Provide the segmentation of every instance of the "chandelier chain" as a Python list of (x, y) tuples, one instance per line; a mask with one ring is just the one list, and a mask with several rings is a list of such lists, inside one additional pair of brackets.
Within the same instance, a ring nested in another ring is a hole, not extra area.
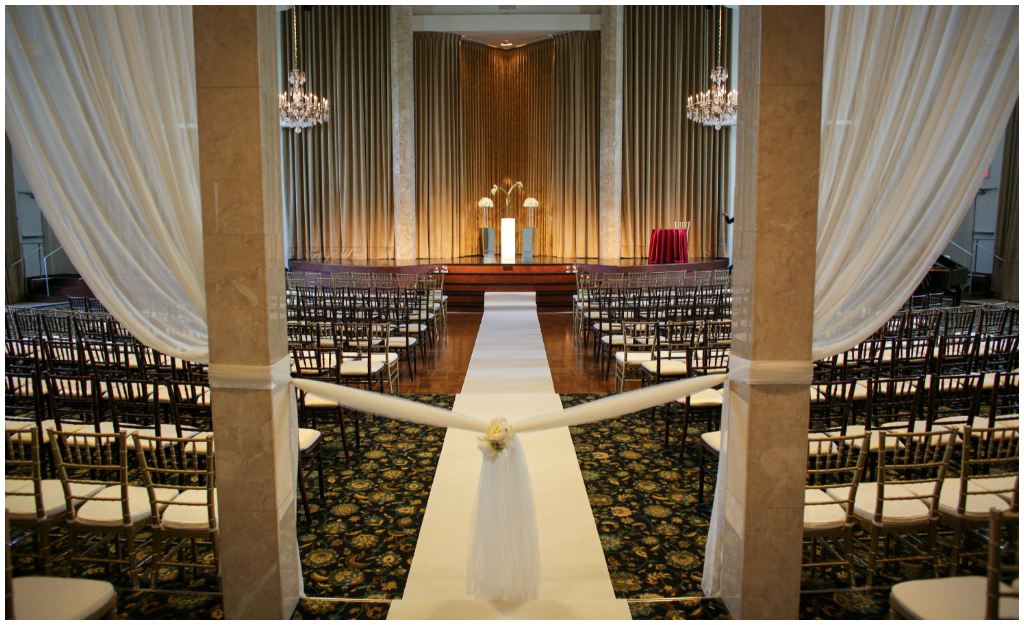
[(297, 39), (297, 12), (298, 8), (293, 6), (293, 69), (298, 69), (298, 62)]

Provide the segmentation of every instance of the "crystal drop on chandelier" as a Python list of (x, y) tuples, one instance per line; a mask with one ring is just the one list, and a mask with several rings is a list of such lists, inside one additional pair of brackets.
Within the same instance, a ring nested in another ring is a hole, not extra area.
[(297, 7), (292, 9), (293, 15), (293, 56), (294, 68), (289, 71), (288, 77), (289, 89), (279, 95), (280, 123), (282, 127), (293, 128), (296, 133), (301, 133), (303, 128), (307, 128), (328, 121), (329, 117), (329, 104), (326, 98), (321, 101), (317, 95), (305, 92), (303, 85), (307, 82), (305, 72), (298, 69), (297, 36)]

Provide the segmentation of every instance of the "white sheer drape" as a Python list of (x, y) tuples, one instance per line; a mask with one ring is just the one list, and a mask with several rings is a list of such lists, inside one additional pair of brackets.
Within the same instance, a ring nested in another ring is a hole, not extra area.
[(976, 193), (985, 170), (991, 161), (1018, 93), (1018, 6), (838, 6), (826, 8), (826, 24), (813, 358), (820, 359), (852, 348), (884, 323), (912, 294), (952, 235)]
[[(816, 360), (847, 350), (867, 338), (909, 298), (945, 245), (964, 214), (995, 151), (1018, 92), (1018, 7), (961, 7), (828, 6), (826, 21), (813, 356)], [(723, 436), (701, 588), (708, 596), (721, 594), (728, 427), (728, 384), (723, 409)], [(746, 362), (734, 357), (730, 364), (730, 379), (762, 384), (793, 384), (798, 366)], [(810, 381), (810, 363), (805, 363), (805, 383)]]
[(103, 305), (142, 342), (165, 353), (203, 363), (208, 355), (199, 185), (192, 19), (191, 6), (86, 7), (82, 6), (6, 6), (6, 130), (38, 205), (74, 264)]

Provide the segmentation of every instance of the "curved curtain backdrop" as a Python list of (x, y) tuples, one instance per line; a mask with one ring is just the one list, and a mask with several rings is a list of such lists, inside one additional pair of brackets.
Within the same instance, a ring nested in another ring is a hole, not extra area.
[[(541, 213), (552, 211), (549, 188), (552, 78), (554, 46), (550, 40), (506, 51), (464, 41), (461, 47), (462, 112), (464, 157), (462, 210), (464, 215), (481, 214), (476, 204), (480, 197), (488, 195), (493, 184), (506, 188), (520, 180), (524, 187), (513, 192), (506, 215), (504, 194), (500, 192), (493, 197), (495, 208), (490, 211), (491, 224), (495, 229), (500, 254), (500, 218), (508, 216), (517, 219), (516, 251), (521, 252), (521, 227), (527, 225), (527, 211), (521, 206), (528, 196), (539, 200)], [(534, 252), (541, 255), (550, 253), (543, 240), (550, 238), (541, 228)], [(463, 219), (479, 247), (473, 219)]]
[(997, 296), (1010, 301), (1019, 301), (1019, 109), (1019, 100), (1014, 108), (1005, 132), (1003, 159), (998, 205), (998, 216), (995, 241), (995, 254), (1004, 259), (995, 258), (993, 274), (993, 286)]
[[(392, 128), (390, 50), (390, 6), (313, 6), (311, 11), (298, 10), (299, 68), (306, 72), (308, 90), (330, 101), (330, 121), (297, 134), (289, 129), (282, 129), (283, 181), (289, 241), (288, 257), (322, 261), (393, 259)], [(292, 10), (281, 14), (281, 90), (285, 90), (288, 70), (292, 67)]]
[[(515, 217), (520, 228), (528, 225), (528, 211), (521, 206), (527, 197), (535, 197), (541, 205), (534, 213), (535, 254), (564, 257), (597, 257), (599, 32), (587, 32), (559, 34), (551, 40), (507, 51), (460, 40), (457, 34), (414, 32), (414, 51), (416, 107), (417, 215), (418, 256), (422, 258), (448, 258), (481, 254), (479, 232), (484, 217), (476, 202), (496, 184), (505, 188), (519, 180), (525, 187), (512, 193), (508, 216)], [(489, 216), (491, 226), (500, 229), (500, 218), (505, 216), (504, 198), (500, 193)], [(517, 231), (517, 251), (521, 253), (521, 236)]]
[[(690, 221), (689, 251), (691, 259), (719, 256), (717, 242), (727, 201), (728, 135), (736, 130), (727, 126), (718, 131), (686, 119), (686, 97), (711, 87), (709, 76), (714, 63), (718, 13), (701, 6), (625, 6), (624, 18), (623, 59), (622, 258), (647, 258), (652, 229), (672, 227), (675, 221)], [(733, 10), (723, 11), (722, 64), (730, 67), (730, 36)], [(730, 77), (728, 87), (735, 88), (735, 77)]]
[(5, 11), (6, 127), (10, 142), (43, 214), (74, 264), (103, 305), (143, 343), (173, 356), (204, 363), (208, 356), (199, 182), (192, 16), (191, 7), (160, 7), (8, 6)]

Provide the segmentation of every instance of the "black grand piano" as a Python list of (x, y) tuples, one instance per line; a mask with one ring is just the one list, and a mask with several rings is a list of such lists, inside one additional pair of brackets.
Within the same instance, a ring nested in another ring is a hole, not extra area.
[(953, 306), (960, 306), (963, 291), (970, 283), (969, 269), (944, 255), (939, 257), (915, 292), (914, 296), (924, 296), (937, 293), (953, 295)]

